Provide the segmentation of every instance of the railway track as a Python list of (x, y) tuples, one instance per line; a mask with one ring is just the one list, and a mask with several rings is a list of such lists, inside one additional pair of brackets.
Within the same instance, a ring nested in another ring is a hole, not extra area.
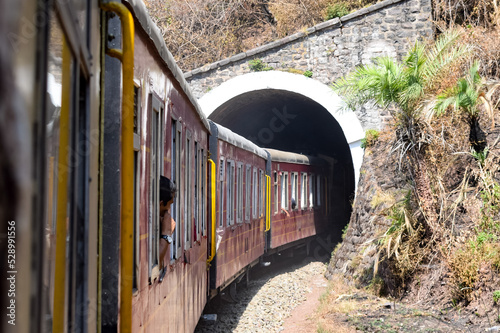
[[(206, 332), (281, 332), (285, 320), (296, 307), (306, 300), (307, 295), (310, 291), (311, 276), (324, 274), (326, 267), (326, 262), (304, 255), (300, 255), (292, 257), (275, 256), (270, 266), (257, 265), (250, 273), (250, 280), (247, 287), (243, 281), (238, 284), (236, 302), (229, 302), (222, 297), (218, 296), (208, 303), (196, 328), (195, 332), (199, 333)], [(214, 314), (217, 319), (213, 322)]]

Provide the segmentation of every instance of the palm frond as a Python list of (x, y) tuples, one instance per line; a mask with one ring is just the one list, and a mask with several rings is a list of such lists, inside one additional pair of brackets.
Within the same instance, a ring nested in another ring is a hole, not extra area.
[(360, 66), (344, 78), (341, 78), (335, 81), (332, 86), (334, 90), (342, 96), (346, 103), (353, 109), (366, 103), (372, 101), (382, 107), (386, 107), (397, 100), (397, 97), (401, 89), (400, 85), (401, 67), (390, 58), (386, 57), (382, 57), (374, 60), (373, 65)]
[(459, 61), (465, 59), (472, 51), (472, 47), (469, 45), (457, 45), (457, 42), (462, 35), (462, 30), (452, 30), (443, 34), (437, 39), (435, 43), (427, 52), (427, 61), (424, 75), (427, 81), (427, 85), (431, 87), (441, 79), (441, 75), (448, 69)]

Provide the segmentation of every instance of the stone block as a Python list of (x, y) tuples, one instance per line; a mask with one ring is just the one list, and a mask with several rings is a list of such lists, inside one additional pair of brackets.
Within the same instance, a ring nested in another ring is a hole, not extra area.
[(396, 16), (401, 16), (403, 15), (403, 11), (402, 9), (397, 7), (392, 7), (394, 8), (390, 8), (387, 12), (387, 14), (393, 16), (398, 17)]
[(366, 34), (370, 33), (372, 30), (372, 29), (367, 27), (363, 27), (362, 29), (361, 27), (361, 33)]
[(339, 45), (343, 43), (344, 43), (344, 37), (335, 37), (333, 40), (335, 44)]

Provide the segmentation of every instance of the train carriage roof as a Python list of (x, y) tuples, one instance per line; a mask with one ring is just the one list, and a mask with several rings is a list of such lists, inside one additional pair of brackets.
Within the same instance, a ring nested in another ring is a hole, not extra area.
[(289, 152), (266, 148), (265, 150), (269, 152), (273, 162), (278, 162), (298, 164), (311, 165), (317, 165), (321, 166), (326, 165), (326, 161), (318, 157)]
[(142, 0), (122, 0), (124, 4), (129, 6), (136, 21), (140, 23), (142, 29), (149, 37), (154, 44), (160, 56), (169, 70), (170, 70), (173, 76), (180, 86), (197, 112), (204, 126), (210, 131), (210, 126), (198, 103), (191, 90), (189, 85), (185, 79), (183, 74), (169, 50), (167, 48), (164, 40), (158, 27), (152, 20), (145, 5)]
[(249, 140), (233, 132), (227, 128), (214, 122), (209, 120), (210, 124), (218, 130), (212, 131), (212, 135), (217, 137), (218, 139), (229, 143), (235, 146), (251, 152), (267, 160), (268, 156), (266, 151), (255, 144)]

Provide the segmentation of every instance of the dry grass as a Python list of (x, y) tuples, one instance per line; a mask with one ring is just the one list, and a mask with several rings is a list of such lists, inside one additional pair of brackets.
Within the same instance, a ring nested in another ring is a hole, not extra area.
[(356, 332), (355, 328), (340, 320), (340, 315), (354, 314), (356, 310), (368, 303), (368, 301), (361, 303), (352, 296), (360, 292), (358, 289), (353, 286), (347, 284), (342, 276), (338, 275), (334, 275), (328, 283), (326, 290), (320, 297), (320, 304), (312, 319), (317, 325), (317, 332), (340, 333), (347, 333)]
[(396, 199), (393, 193), (388, 191), (382, 191), (377, 189), (376, 193), (374, 194), (370, 203), (372, 209), (374, 209), (380, 206), (385, 207), (392, 206), (396, 201)]
[(328, 7), (338, 3), (345, 4), (348, 10), (354, 10), (378, 1), (375, 0), (358, 0), (354, 1), (330, 0), (172, 0), (167, 2), (160, 0), (144, 0), (153, 21), (159, 26), (167, 45), (182, 70), (187, 71), (201, 66), (265, 44), (277, 39), (312, 26), (325, 20)]
[(500, 15), (497, 0), (433, 0), (433, 13), (435, 20), (445, 22), (449, 25), (459, 24), (464, 25), (478, 26), (487, 28), (500, 24)]
[(328, 4), (329, 0), (278, 0), (270, 2), (269, 7), (270, 12), (272, 13), (276, 22), (276, 29), (277, 33), (280, 38), (293, 33), (299, 30), (303, 27), (310, 27), (324, 20), (322, 13)]

